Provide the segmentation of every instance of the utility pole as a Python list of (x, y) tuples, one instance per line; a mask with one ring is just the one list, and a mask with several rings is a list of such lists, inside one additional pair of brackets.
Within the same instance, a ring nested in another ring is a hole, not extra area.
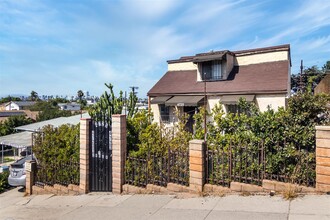
[(303, 60), (301, 60), (300, 71), (300, 81), (299, 86), (301, 93), (303, 90), (303, 80), (302, 82), (303, 78), (302, 80), (303, 74), (302, 76), (303, 72)]
[(127, 114), (127, 93), (125, 90), (125, 101), (124, 105), (125, 109), (125, 117)]
[(207, 123), (206, 122), (206, 113), (207, 109), (206, 111), (207, 104), (206, 87), (206, 73), (204, 73), (204, 142), (206, 143), (207, 128), (206, 127)]

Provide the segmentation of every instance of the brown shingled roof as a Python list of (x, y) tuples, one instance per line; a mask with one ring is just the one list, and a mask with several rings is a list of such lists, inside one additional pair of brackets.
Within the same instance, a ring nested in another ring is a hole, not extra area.
[[(289, 61), (281, 61), (271, 62), (241, 66), (235, 66), (227, 80), (207, 82), (207, 93), (226, 94), (247, 94), (286, 93), (288, 88), (288, 81)], [(152, 87), (148, 93), (148, 96), (170, 95), (181, 94), (203, 94), (204, 90), (204, 82), (197, 82), (197, 70), (188, 70), (184, 71), (169, 71)]]

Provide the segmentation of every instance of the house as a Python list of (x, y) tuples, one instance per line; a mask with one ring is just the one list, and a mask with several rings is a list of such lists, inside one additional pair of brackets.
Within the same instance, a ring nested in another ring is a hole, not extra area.
[(193, 56), (185, 56), (175, 60), (168, 60), (168, 70), (162, 78), (152, 87), (148, 93), (149, 103), (150, 108), (154, 115), (154, 122), (166, 122), (170, 123), (176, 121), (175, 110), (187, 113), (191, 116), (196, 112), (197, 107), (205, 105), (209, 111), (221, 100), (225, 112), (237, 112), (238, 108), (237, 103), (240, 97), (244, 97), (248, 102), (254, 102), (262, 112), (270, 107), (276, 110), (280, 107), (286, 107), (286, 98), (290, 96), (290, 72), (291, 66), (290, 49), (290, 45), (282, 45), (278, 46), (236, 51), (213, 51), (197, 54)]
[(31, 101), (12, 101), (8, 103), (7, 103), (5, 108), (7, 111), (16, 110), (24, 110), (28, 109), (36, 103), (37, 102)]
[(75, 111), (79, 111), (81, 109), (80, 104), (76, 103), (59, 103), (58, 105), (60, 109), (60, 110)]

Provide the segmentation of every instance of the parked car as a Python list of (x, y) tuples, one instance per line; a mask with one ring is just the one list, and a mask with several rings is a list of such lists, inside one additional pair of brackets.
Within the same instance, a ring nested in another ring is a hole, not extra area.
[(26, 184), (26, 177), (25, 166), (25, 162), (28, 160), (32, 160), (32, 155), (30, 155), (28, 156), (18, 160), (10, 165), (10, 170), (9, 168), (10, 174), (8, 180), (9, 185), (14, 186), (25, 186)]

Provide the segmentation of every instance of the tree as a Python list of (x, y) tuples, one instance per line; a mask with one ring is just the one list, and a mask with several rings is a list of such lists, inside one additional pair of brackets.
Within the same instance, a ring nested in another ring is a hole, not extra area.
[(42, 121), (60, 117), (67, 117), (72, 115), (70, 111), (62, 111), (58, 108), (56, 100), (52, 100), (50, 101), (40, 101), (38, 102), (29, 109), (32, 111), (39, 111), (39, 113), (37, 117), (37, 121)]
[(14, 133), (14, 128), (20, 126), (32, 123), (33, 122), (32, 119), (26, 117), (22, 115), (18, 115), (20, 116), (12, 116), (5, 120), (6, 121), (0, 122), (0, 136), (8, 135), (9, 134)]
[(85, 106), (86, 108), (87, 103), (86, 100), (82, 99), (84, 98), (84, 94), (82, 90), (78, 90), (77, 93), (77, 97), (78, 95), (79, 102), (81, 106), (81, 108), (82, 110)]
[(293, 74), (291, 77), (291, 89), (295, 92), (301, 91), (302, 92), (306, 91), (310, 93), (313, 93), (315, 88), (318, 84), (323, 78), (324, 77), (327, 70), (330, 70), (330, 61), (328, 61), (324, 64), (322, 68), (320, 69), (315, 65), (304, 69), (302, 75), (300, 73), (298, 74)]
[(21, 98), (17, 97), (14, 97), (8, 96), (0, 99), (0, 104), (5, 103), (12, 101), (21, 101)]
[(328, 61), (323, 65), (322, 70), (323, 72), (330, 71), (330, 61)]
[(38, 100), (38, 93), (32, 90), (31, 92), (30, 99), (32, 101), (34, 101)]

